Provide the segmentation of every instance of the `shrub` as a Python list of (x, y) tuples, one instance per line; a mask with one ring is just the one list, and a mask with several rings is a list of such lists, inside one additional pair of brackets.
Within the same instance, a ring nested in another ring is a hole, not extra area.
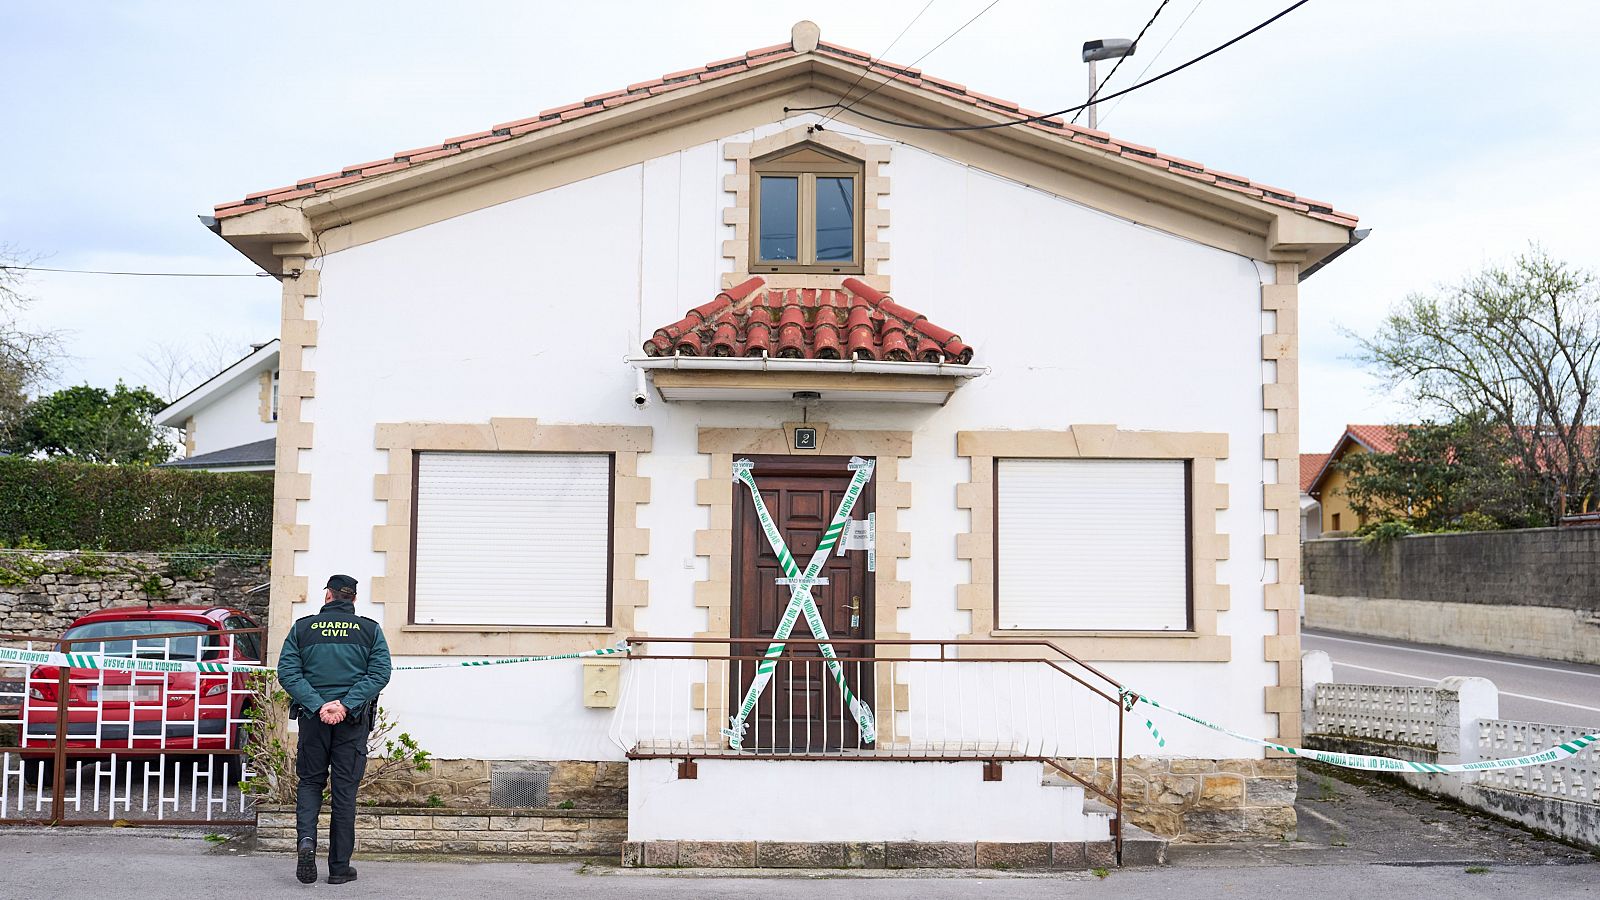
[(159, 551), (200, 545), (258, 552), (270, 552), (273, 482), (272, 473), (219, 473), (0, 457), (0, 545), (33, 549), (81, 549), (127, 551)]

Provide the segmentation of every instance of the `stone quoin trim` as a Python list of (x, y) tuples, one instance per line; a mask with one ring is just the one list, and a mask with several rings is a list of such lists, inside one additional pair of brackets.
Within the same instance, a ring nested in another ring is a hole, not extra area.
[(260, 419), (263, 423), (269, 423), (273, 421), (272, 414), (272, 389), (273, 371), (269, 370), (260, 374), (259, 379), (259, 407), (258, 412)]
[[(1120, 430), (1115, 425), (1074, 425), (1065, 431), (962, 431), (957, 434), (957, 454), (970, 459), (970, 481), (956, 486), (956, 505), (971, 512), (968, 532), (956, 535), (956, 555), (971, 562), (970, 583), (957, 586), (957, 607), (971, 613), (970, 631), (957, 637), (973, 638), (1046, 636), (1069, 653), (1086, 660), (1168, 661), (1230, 661), (1232, 639), (1217, 632), (1218, 614), (1229, 609), (1230, 587), (1218, 582), (1218, 563), (1229, 559), (1229, 537), (1217, 530), (1217, 512), (1228, 508), (1228, 485), (1217, 482), (1217, 462), (1229, 456), (1227, 434)], [(1190, 460), (1191, 475), (1192, 632), (1098, 632), (997, 630), (994, 614), (996, 591), (994, 469), (998, 458), (1116, 458)]]
[[(750, 278), (752, 160), (808, 143), (826, 148), (863, 162), (863, 209), (858, 211), (863, 225), (862, 254), (863, 274), (856, 276), (875, 289), (886, 292), (891, 289), (888, 276), (879, 274), (880, 262), (889, 258), (889, 249), (880, 232), (889, 225), (889, 210), (882, 207), (880, 198), (888, 194), (890, 186), (883, 169), (890, 159), (890, 145), (855, 141), (821, 130), (810, 132), (806, 126), (796, 126), (776, 134), (747, 143), (723, 143), (723, 157), (734, 163), (734, 173), (724, 176), (724, 191), (732, 196), (732, 204), (723, 210), (723, 223), (734, 227), (734, 238), (723, 243), (721, 256), (731, 261), (732, 271), (723, 275), (723, 289), (729, 289)], [(840, 275), (782, 273), (760, 273), (770, 288), (838, 288)]]
[(306, 315), (307, 300), (320, 294), (320, 270), (307, 268), (307, 257), (287, 256), (282, 258), (282, 304), (280, 328), (279, 389), (279, 416), (276, 428), (274, 498), (269, 615), (268, 659), (275, 663), (279, 646), (295, 618), (293, 605), (308, 601), (309, 579), (296, 573), (297, 553), (309, 550), (309, 525), (297, 523), (298, 502), (310, 500), (311, 476), (298, 470), (301, 451), (312, 448), (313, 425), (302, 419), (302, 402), (315, 396), (314, 374), (305, 367), (305, 350), (317, 346), (318, 324)]
[(1299, 534), (1298, 377), (1298, 286), (1300, 266), (1295, 263), (1277, 263), (1274, 284), (1262, 285), (1261, 302), (1263, 313), (1263, 409), (1274, 427), (1263, 436), (1264, 470), (1276, 469), (1276, 480), (1263, 476), (1263, 509), (1276, 514), (1276, 527), (1264, 536), (1265, 559), (1276, 563), (1277, 581), (1263, 585), (1263, 607), (1277, 616), (1276, 629), (1264, 638), (1264, 660), (1277, 663), (1277, 685), (1265, 687), (1264, 711), (1277, 716), (1278, 728), (1274, 742), (1298, 745), (1301, 729), (1299, 609), (1301, 573)]
[[(817, 450), (794, 450), (788, 436), (801, 422), (786, 423), (780, 428), (699, 428), (699, 452), (710, 457), (710, 477), (696, 482), (696, 503), (709, 508), (709, 526), (695, 532), (695, 554), (708, 559), (708, 578), (694, 585), (694, 605), (707, 610), (707, 629), (694, 637), (727, 639), (731, 634), (731, 603), (734, 491), (742, 488), (731, 479), (734, 458), (747, 455), (858, 456), (876, 461), (874, 473), (877, 553), (877, 569), (874, 580), (874, 640), (908, 639), (911, 635), (898, 631), (898, 611), (911, 605), (911, 584), (899, 577), (899, 565), (910, 557), (910, 534), (899, 529), (899, 512), (912, 506), (911, 483), (898, 480), (899, 463), (913, 452), (911, 431), (856, 431), (830, 428), (826, 422), (809, 421), (804, 426), (818, 430)], [(706, 733), (698, 741), (715, 734), (726, 723), (715, 720), (718, 705), (714, 698), (725, 695), (729, 688), (717, 666), (708, 666), (708, 682), (691, 686), (694, 708), (706, 710)], [(892, 696), (894, 711), (909, 709), (906, 684), (890, 684), (889, 666), (880, 666), (877, 675), (875, 706), (881, 711), (886, 708), (880, 699)], [(879, 746), (892, 746), (899, 735), (895, 722), (878, 720)], [(878, 646), (873, 653), (881, 658), (904, 657), (909, 646)], [(695, 644), (696, 652), (715, 656), (728, 652), (726, 643)], [(810, 637), (802, 622), (794, 636)]]
[[(636, 577), (636, 561), (649, 552), (649, 531), (638, 526), (637, 506), (650, 502), (650, 479), (638, 475), (638, 457), (651, 450), (653, 430), (647, 426), (546, 424), (530, 418), (493, 418), (486, 424), (379, 423), (375, 428), (375, 447), (388, 452), (388, 472), (374, 477), (374, 497), (386, 504), (385, 524), (373, 527), (372, 547), (384, 556), (384, 575), (372, 578), (370, 598), (381, 606), (386, 636), (395, 655), (541, 655), (583, 651), (635, 632), (635, 613), (648, 603), (648, 582)], [(611, 610), (611, 627), (411, 625), (410, 620), (414, 463), (418, 451), (609, 453), (614, 456)]]

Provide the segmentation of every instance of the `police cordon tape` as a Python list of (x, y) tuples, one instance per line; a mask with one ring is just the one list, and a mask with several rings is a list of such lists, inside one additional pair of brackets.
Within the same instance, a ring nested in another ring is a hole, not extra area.
[[(275, 667), (226, 663), (175, 661), (85, 653), (68, 653), (0, 648), (0, 663), (63, 666), (74, 669), (168, 673), (198, 672), (202, 674), (267, 673), (276, 671)], [(565, 654), (502, 658), (393, 667), (392, 671), (409, 671), (491, 666), (560, 660), (629, 655), (630, 647), (626, 641), (611, 646)]]
[[(1600, 741), (1600, 733), (1585, 734), (1539, 753), (1510, 758), (1486, 760), (1454, 764), (1435, 764), (1388, 757), (1348, 754), (1291, 747), (1242, 734), (1177, 709), (1165, 706), (1136, 691), (1125, 689), (1121, 692), (1125, 711), (1132, 711), (1136, 703), (1143, 703), (1236, 739), (1279, 751), (1300, 758), (1313, 760), (1345, 768), (1376, 771), (1431, 773), (1460, 773), (1530, 767), (1570, 759)], [(1145, 723), (1160, 748), (1166, 743), (1152, 721), (1146, 719)]]

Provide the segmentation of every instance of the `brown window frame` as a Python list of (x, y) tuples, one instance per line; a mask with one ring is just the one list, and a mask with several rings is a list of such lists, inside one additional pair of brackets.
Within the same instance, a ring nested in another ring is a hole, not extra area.
[[(752, 162), (750, 192), (750, 235), (749, 264), (751, 273), (863, 274), (865, 270), (864, 219), (865, 163), (814, 143), (808, 142), (793, 146)], [(835, 177), (852, 176), (853, 196), (852, 218), (853, 236), (853, 256), (849, 262), (819, 262), (815, 260), (816, 242), (815, 181), (817, 177)], [(798, 179), (797, 240), (798, 259), (794, 261), (763, 260), (760, 255), (761, 235), (761, 180), (763, 176), (794, 177)], [(827, 156), (833, 162), (797, 161), (790, 158), (803, 150)]]
[[(407, 604), (406, 625), (418, 627), (415, 614), (417, 599), (417, 547), (420, 518), (419, 498), (420, 492), (420, 460), (424, 454), (523, 455), (581, 455), (606, 456), (608, 463), (607, 541), (605, 581), (605, 629), (615, 628), (616, 506), (617, 459), (615, 451), (476, 450), (412, 449), (408, 568), (407, 573)], [(541, 624), (523, 625), (509, 625), (505, 623), (453, 623), (450, 627), (519, 628), (588, 629), (603, 626), (566, 626)]]

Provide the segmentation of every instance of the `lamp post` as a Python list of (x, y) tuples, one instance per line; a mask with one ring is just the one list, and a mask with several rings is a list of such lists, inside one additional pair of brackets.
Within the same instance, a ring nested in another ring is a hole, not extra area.
[[(1082, 48), (1082, 60), (1088, 64), (1088, 98), (1092, 100), (1098, 87), (1097, 70), (1096, 63), (1101, 60), (1116, 59), (1133, 55), (1136, 48), (1135, 42), (1128, 39), (1102, 39), (1085, 42)], [(1088, 107), (1088, 127), (1094, 130), (1097, 126), (1097, 104), (1091, 103)]]

